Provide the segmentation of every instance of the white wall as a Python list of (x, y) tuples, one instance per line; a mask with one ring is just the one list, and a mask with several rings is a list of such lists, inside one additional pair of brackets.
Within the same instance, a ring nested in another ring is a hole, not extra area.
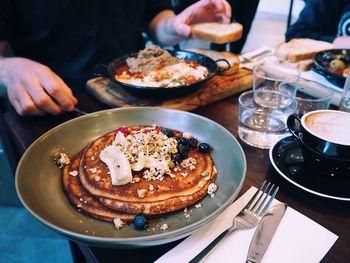
[[(260, 0), (257, 12), (250, 32), (247, 40), (244, 46), (243, 51), (244, 52), (250, 51), (262, 46), (276, 47), (276, 45), (284, 41), (284, 35), (286, 30), (288, 13), (289, 13), (290, 0)], [(300, 12), (304, 6), (304, 1), (300, 0), (294, 0), (292, 23), (297, 18)]]
[[(258, 8), (258, 12), (270, 13), (275, 14), (284, 15), (288, 15), (290, 4), (290, 0), (260, 0)], [(304, 6), (305, 5), (304, 1), (300, 0), (294, 0), (293, 9), (293, 13), (292, 13), (294, 17), (297, 17), (300, 12)]]

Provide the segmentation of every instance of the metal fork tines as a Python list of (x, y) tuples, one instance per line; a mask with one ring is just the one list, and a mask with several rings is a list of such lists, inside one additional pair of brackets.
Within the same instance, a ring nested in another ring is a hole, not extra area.
[(259, 190), (256, 191), (256, 192), (247, 204), (233, 220), (231, 227), (227, 229), (222, 233), (215, 239), (203, 250), (194, 258), (189, 263), (199, 262), (203, 262), (216, 247), (221, 243), (223, 239), (236, 230), (241, 229), (247, 229), (255, 227), (264, 215), (275, 197), (280, 187), (276, 186), (265, 180)]

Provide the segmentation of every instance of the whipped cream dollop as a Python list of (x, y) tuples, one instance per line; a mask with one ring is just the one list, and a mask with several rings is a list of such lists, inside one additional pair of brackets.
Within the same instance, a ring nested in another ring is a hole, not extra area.
[(132, 181), (132, 171), (139, 171), (144, 170), (142, 177), (148, 181), (153, 180), (163, 180), (164, 175), (167, 174), (171, 176), (170, 166), (173, 165), (171, 158), (171, 154), (177, 153), (177, 143), (176, 139), (172, 137), (170, 138), (165, 135), (155, 128), (157, 126), (153, 126), (130, 131), (128, 135), (118, 131), (112, 144), (100, 152), (100, 159), (108, 166), (112, 180), (112, 185), (117, 185), (126, 184)]
[(120, 147), (113, 145), (109, 146), (108, 146), (100, 152), (100, 159), (107, 165), (110, 172), (111, 179), (112, 183), (112, 185), (124, 185), (132, 181), (132, 174), (129, 162), (124, 154), (120, 149)]

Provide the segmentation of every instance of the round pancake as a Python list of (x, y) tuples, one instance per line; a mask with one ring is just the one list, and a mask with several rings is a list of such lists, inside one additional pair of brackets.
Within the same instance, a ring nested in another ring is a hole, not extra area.
[[(114, 132), (109, 132), (91, 143), (85, 150), (81, 160), (79, 178), (84, 187), (92, 194), (98, 197), (101, 203), (121, 213), (129, 213), (133, 214), (142, 213), (148, 215), (154, 215), (166, 213), (178, 210), (187, 207), (203, 198), (207, 193), (208, 185), (216, 180), (216, 170), (209, 153), (200, 153), (195, 149), (190, 149), (188, 156), (193, 158), (197, 161), (196, 168), (192, 170), (186, 169), (178, 165), (181, 170), (176, 172), (172, 169), (175, 179), (166, 174), (163, 180), (154, 180), (146, 181), (143, 177), (143, 171), (133, 173), (134, 178), (139, 178), (138, 182), (115, 186), (111, 184), (111, 179), (108, 173), (108, 167), (100, 160), (99, 155), (102, 150), (107, 146), (112, 144), (115, 135)], [(144, 192), (143, 196), (138, 195), (140, 190)], [(132, 129), (138, 129), (141, 127), (132, 127)], [(175, 132), (178, 137), (181, 133)], [(201, 175), (206, 171), (206, 176)]]
[(71, 172), (78, 172), (80, 162), (83, 152), (80, 152), (70, 159), (70, 164), (63, 167), (63, 186), (66, 193), (71, 203), (76, 207), (82, 212), (88, 215), (98, 219), (110, 222), (114, 219), (119, 218), (124, 221), (129, 221), (133, 220), (134, 216), (129, 214), (119, 213), (102, 205), (97, 198), (92, 195), (84, 189), (80, 182), (78, 174), (74, 176), (69, 174)]

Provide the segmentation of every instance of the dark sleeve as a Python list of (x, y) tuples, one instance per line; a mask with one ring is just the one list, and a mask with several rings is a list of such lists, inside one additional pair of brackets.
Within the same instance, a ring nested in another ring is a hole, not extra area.
[(172, 5), (172, 1), (170, 0), (148, 0), (146, 5), (145, 14), (145, 24), (147, 27), (154, 17), (162, 11), (167, 10), (173, 10)]
[(0, 41), (10, 40), (13, 30), (15, 18), (15, 14), (14, 1), (8, 0), (1, 0), (0, 3)]
[(342, 7), (341, 0), (307, 0), (304, 8), (301, 12), (298, 19), (294, 24), (290, 26), (286, 33), (286, 42), (294, 38), (310, 38), (329, 42), (333, 42), (337, 35), (337, 28), (339, 21)]
[(255, 15), (259, 2), (259, 0), (228, 0), (229, 4), (231, 5), (232, 11), (232, 17), (233, 21), (240, 23), (243, 27), (243, 33), (241, 39), (237, 41), (230, 43), (230, 51), (236, 53), (241, 53), (241, 51), (244, 45), (250, 30), (252, 23), (254, 19)]
[(197, 0), (175, 0), (173, 1), (174, 3), (174, 12), (177, 14), (181, 13), (181, 12), (189, 6), (197, 2)]

